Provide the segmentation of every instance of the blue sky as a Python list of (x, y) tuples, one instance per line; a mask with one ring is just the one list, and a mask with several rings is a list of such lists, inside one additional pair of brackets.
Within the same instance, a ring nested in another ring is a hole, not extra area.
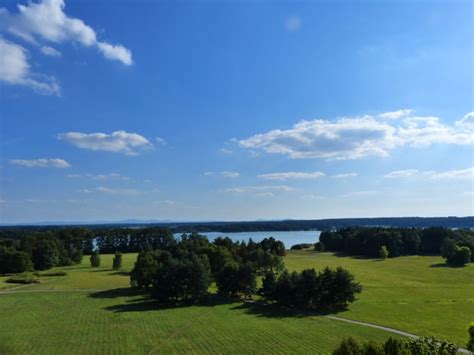
[(462, 216), (474, 214), (474, 137), (473, 4), (469, 1), (313, 1), (309, 2), (231, 1), (122, 1), (112, 4), (108, 1), (37, 0), (32, 2), (6, 0), (0, 6), (0, 222), (75, 221), (120, 220), (129, 218), (179, 220), (235, 220), (383, 216)]

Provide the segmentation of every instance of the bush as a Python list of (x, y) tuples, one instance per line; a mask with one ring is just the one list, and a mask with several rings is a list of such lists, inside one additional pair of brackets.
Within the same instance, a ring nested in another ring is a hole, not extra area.
[(98, 250), (97, 249), (91, 254), (90, 261), (92, 267), (99, 267), (101, 263), (100, 255)]
[(122, 265), (122, 253), (120, 252), (115, 252), (115, 255), (113, 261), (113, 268), (114, 270), (118, 270), (121, 269)]
[(441, 250), (443, 258), (445, 258), (448, 265), (455, 266), (464, 266), (470, 262), (471, 256), (471, 251), (468, 247), (464, 246), (458, 246), (456, 242), (452, 238), (447, 238), (443, 243)]
[(39, 279), (30, 275), (26, 274), (24, 275), (16, 275), (9, 278), (4, 282), (10, 283), (19, 284), (31, 284), (40, 283)]
[(474, 322), (471, 322), (469, 326), (468, 327), (468, 331), (470, 338), (467, 344), (467, 349), (472, 352), (474, 352)]
[(383, 245), (380, 250), (379, 253), (381, 259), (386, 260), (388, 258), (389, 254), (389, 252), (386, 246), (384, 245)]
[(63, 276), (67, 276), (67, 272), (63, 271), (58, 271), (54, 272), (36, 272), (32, 273), (36, 276), (43, 277), (52, 277)]

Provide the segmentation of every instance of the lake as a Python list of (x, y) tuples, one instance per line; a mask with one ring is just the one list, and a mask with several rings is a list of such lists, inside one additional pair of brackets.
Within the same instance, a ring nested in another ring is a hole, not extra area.
[[(250, 237), (254, 242), (258, 242), (267, 237), (273, 237), (277, 240), (282, 241), (287, 249), (296, 244), (307, 243), (316, 243), (319, 239), (320, 231), (262, 231), (258, 232), (246, 232), (226, 233), (216, 232), (198, 233), (207, 236), (209, 240), (213, 240), (218, 237), (222, 236), (226, 236), (235, 241), (248, 241)], [(174, 237), (180, 237), (182, 233), (175, 233)]]

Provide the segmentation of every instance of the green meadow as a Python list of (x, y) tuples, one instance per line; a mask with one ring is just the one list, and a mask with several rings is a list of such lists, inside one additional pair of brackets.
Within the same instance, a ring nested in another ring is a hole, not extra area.
[[(40, 277), (41, 283), (21, 286), (5, 283), (6, 277), (0, 278), (0, 354), (103, 353), (274, 353), (330, 353), (343, 336), (351, 335), (359, 339), (383, 340), (392, 335), (384, 331), (316, 316), (306, 316), (267, 311), (262, 307), (233, 302), (220, 302), (212, 298), (204, 305), (175, 308), (160, 308), (129, 288), (128, 272), (132, 267), (137, 254), (125, 254), (123, 258), (123, 270), (112, 271), (112, 255), (102, 255), (101, 268), (91, 268), (87, 256), (80, 265), (53, 269), (67, 271), (67, 276)], [(303, 250), (289, 252), (284, 261), (290, 270), (299, 270), (310, 267), (343, 266), (349, 269), (365, 288), (358, 300), (337, 316), (388, 326), (421, 335), (432, 335), (464, 345), (467, 340), (466, 326), (474, 317), (474, 265), (459, 269), (444, 267), (442, 257), (412, 256), (381, 261), (336, 256), (331, 253), (318, 253)]]

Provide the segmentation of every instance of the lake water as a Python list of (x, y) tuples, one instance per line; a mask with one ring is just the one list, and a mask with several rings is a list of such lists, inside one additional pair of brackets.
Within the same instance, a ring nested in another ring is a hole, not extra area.
[[(296, 244), (307, 243), (316, 243), (319, 239), (320, 231), (271, 231), (267, 232), (264, 231), (260, 232), (248, 232), (226, 233), (216, 232), (198, 233), (207, 236), (209, 240), (213, 240), (218, 237), (226, 236), (235, 241), (248, 241), (250, 237), (254, 242), (258, 242), (267, 237), (273, 237), (277, 240), (282, 241), (287, 249)], [(181, 236), (181, 233), (175, 233), (174, 236), (177, 237)]]

